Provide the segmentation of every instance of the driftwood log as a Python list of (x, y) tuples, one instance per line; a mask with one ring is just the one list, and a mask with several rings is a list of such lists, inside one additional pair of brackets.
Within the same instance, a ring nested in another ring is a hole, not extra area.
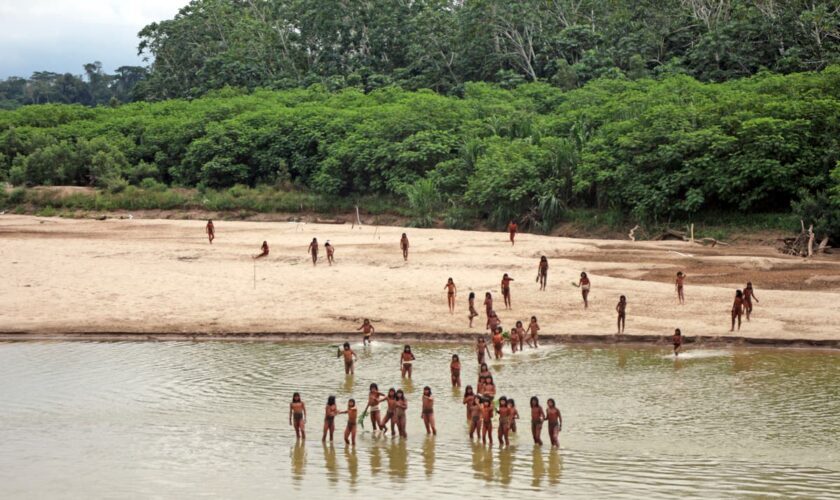
[(827, 253), (831, 247), (828, 245), (829, 237), (824, 237), (815, 249), (816, 236), (812, 224), (806, 230), (804, 221), (800, 221), (801, 225), (800, 233), (794, 237), (783, 238), (779, 239), (780, 243), (779, 251), (783, 254), (804, 257), (810, 257), (816, 254)]

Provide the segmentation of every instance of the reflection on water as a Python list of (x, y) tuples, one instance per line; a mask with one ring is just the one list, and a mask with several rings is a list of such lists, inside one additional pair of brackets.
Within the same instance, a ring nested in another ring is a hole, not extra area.
[[(450, 386), (448, 364), (454, 352), (463, 359), (462, 380), (474, 385), (477, 372), (471, 346), (412, 346), (418, 356), (413, 381), (401, 379), (395, 357), (402, 347), (378, 342), (371, 348), (356, 347), (362, 359), (354, 376), (346, 376), (332, 346), (319, 344), (154, 343), (0, 343), (0, 498), (39, 497), (242, 497), (246, 498), (378, 496), (398, 490), (401, 500), (461, 495), (481, 490), (483, 497), (615, 496), (657, 498), (682, 497), (831, 497), (840, 481), (840, 352), (692, 348), (675, 359), (669, 348), (543, 346), (490, 363), (500, 395), (516, 398), (523, 420), (508, 449), (469, 442), (460, 389), (441, 393)], [(333, 393), (343, 409), (350, 397), (364, 403), (371, 381), (383, 388), (404, 388), (408, 397), (408, 439), (393, 438), (359, 425), (356, 447), (342, 443), (346, 416), (337, 417), (337, 444), (320, 442), (323, 403)], [(533, 446), (528, 428), (528, 398), (556, 398), (565, 418), (560, 449)], [(287, 417), (291, 393), (299, 390), (308, 409), (309, 440), (297, 443)], [(439, 395), (434, 405), (439, 436), (427, 438), (420, 416), (420, 388), (428, 384)]]

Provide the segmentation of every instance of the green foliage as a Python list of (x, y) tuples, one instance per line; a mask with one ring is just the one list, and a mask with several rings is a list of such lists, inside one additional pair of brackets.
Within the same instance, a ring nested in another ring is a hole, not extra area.
[(430, 227), (433, 223), (435, 214), (439, 211), (441, 203), (441, 197), (439, 192), (432, 179), (428, 178), (422, 178), (403, 188), (412, 216), (412, 224), (417, 227)]

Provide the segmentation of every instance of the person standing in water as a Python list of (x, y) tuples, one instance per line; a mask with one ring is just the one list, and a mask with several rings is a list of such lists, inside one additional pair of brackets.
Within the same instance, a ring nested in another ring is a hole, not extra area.
[(434, 399), (432, 395), (431, 387), (427, 386), (423, 390), (421, 416), (428, 434), (436, 435), (434, 412)]
[(385, 418), (380, 422), (380, 427), (383, 431), (387, 432), (386, 424), (390, 422), (391, 432), (392, 437), (395, 437), (396, 413), (396, 391), (392, 386), (388, 391), (385, 401), (387, 406)]
[(616, 307), (617, 317), (617, 334), (621, 334), (624, 333), (625, 322), (626, 316), (626, 311), (627, 301), (625, 296), (621, 295), (618, 303)]
[(510, 220), (509, 225), (508, 223), (507, 229), (509, 233), (509, 237), (512, 247), (515, 243), (515, 238), (518, 230), (518, 226), (514, 220)]
[(374, 332), (375, 334), (375, 329), (368, 318), (363, 319), (363, 323), (357, 330), (363, 330), (363, 346), (371, 344), (371, 337)]
[(347, 409), (339, 412), (341, 414), (347, 414), (348, 420), (344, 435), (344, 440), (346, 444), (352, 444), (354, 447), (356, 443), (357, 423), (357, 414), (358, 410), (356, 406), (355, 399), (349, 399)]
[(269, 246), (267, 242), (268, 241), (264, 241), (261, 246), (261, 253), (254, 256), (252, 258), (256, 260), (257, 259), (263, 258), (269, 255)]
[(330, 243), (328, 239), (325, 243), (325, 250), (328, 262), (329, 265), (332, 266), (334, 262), (334, 248)]
[[(511, 329), (509, 335), (509, 339), (511, 347), (511, 351), (515, 354), (519, 345), (519, 330), (515, 327)], [(517, 324), (521, 324), (521, 322), (517, 322)]]
[(404, 261), (407, 261), (408, 257), (409, 247), (409, 241), (407, 237), (406, 233), (402, 233), (402, 235), (400, 241), (400, 246), (404, 259)]
[(510, 418), (511, 412), (507, 402), (507, 398), (503, 395), (499, 400), (499, 408), (495, 411), (499, 415), (498, 428), (498, 439), (500, 447), (502, 446), (509, 447)]
[(684, 291), (685, 274), (681, 271), (676, 273), (675, 288), (679, 304), (684, 306), (685, 302)]
[(330, 395), (328, 398), (325, 409), (325, 416), (322, 442), (325, 442), (328, 432), (330, 442), (333, 441), (335, 426), (335, 417), (338, 413), (335, 396)]
[(547, 256), (542, 256), (539, 263), (538, 268), (537, 282), (540, 284), (540, 290), (543, 291), (546, 289), (547, 282), (548, 266)]
[(531, 427), (533, 439), (535, 444), (541, 446), (543, 443), (541, 439), (541, 433), (543, 422), (546, 416), (542, 408), (539, 404), (539, 399), (535, 396), (530, 398), (531, 416)]
[(752, 283), (751, 281), (747, 282), (746, 286), (743, 292), (743, 296), (744, 306), (747, 321), (750, 321), (751, 314), (753, 307), (753, 298), (757, 304), (759, 301), (755, 295)]
[(743, 293), (741, 290), (737, 290), (736, 293), (731, 312), (731, 320), (732, 322), (730, 332), (734, 331), (735, 327), (736, 321), (737, 320), (738, 331), (740, 331), (742, 314), (743, 314)]
[(469, 309), (468, 320), (469, 318), (469, 327), (472, 328), (473, 326), (473, 319), (478, 316), (478, 314), (475, 308), (475, 292), (470, 292), (468, 301)]
[(458, 354), (453, 354), (450, 365), (450, 371), (452, 387), (461, 387), (460, 371), (461, 373), (461, 365)]
[(548, 422), (548, 431), (550, 440), (552, 447), (559, 447), (559, 439), (558, 437), (559, 433), (562, 429), (562, 416), (559, 409), (556, 406), (554, 399), (548, 399), (547, 404), (546, 419)]
[(683, 340), (681, 333), (681, 329), (677, 328), (672, 338), (673, 347), (675, 358), (679, 353), (680, 352)]
[(482, 444), (486, 444), (488, 438), (491, 447), (493, 443), (492, 434), (493, 426), (492, 421), (494, 414), (494, 410), (491, 398), (483, 399), (481, 410), (482, 412), (482, 428), (481, 432), (482, 440)]
[[(482, 432), (481, 425), (481, 420), (483, 413), (480, 395), (474, 395), (466, 404), (470, 422), (469, 435), (472, 442), (474, 432), (477, 439), (481, 437)], [(469, 400), (465, 395), (465, 401)]]
[(510, 282), (515, 280), (509, 276), (506, 272), (502, 277), (501, 284), (501, 290), (503, 297), (506, 310), (507, 309), (511, 309), (511, 303)]
[(472, 404), (476, 396), (471, 385), (467, 385), (465, 389), (464, 394), (462, 401), (466, 408), (466, 418), (468, 422), (470, 421), (471, 409)]
[(584, 303), (585, 309), (588, 309), (588, 298), (591, 286), (591, 283), (588, 277), (586, 272), (581, 272), (580, 277), (579, 283), (577, 285), (581, 290), (582, 296)]
[(212, 244), (215, 237), (215, 230), (213, 221), (208, 219), (205, 230), (209, 240), (209, 243)]
[(400, 360), (401, 372), (402, 378), (412, 378), (412, 362), (416, 359), (411, 351), (411, 347), (409, 345), (405, 345), (404, 350), (401, 354)]
[(363, 412), (363, 414), (369, 411), (373, 432), (378, 429), (385, 431), (385, 428), (380, 417), (380, 411), (379, 404), (388, 398), (383, 394), (379, 392), (377, 383), (371, 383), (369, 387), (369, 393), (368, 402)]
[(497, 326), (493, 334), (492, 341), (494, 348), (494, 359), (498, 360), (503, 358), (503, 348), (504, 340), (501, 327)]
[(528, 343), (529, 347), (538, 348), (538, 333), (540, 329), (537, 320), (536, 316), (532, 316), (530, 320), (529, 326), (527, 330), (530, 334), (530, 338), (528, 339)]
[(356, 354), (351, 348), (349, 343), (345, 342), (343, 345), (343, 349), (339, 350), (337, 357), (342, 357), (343, 355), (344, 361), (345, 371), (346, 375), (350, 375), (354, 374), (354, 360), (358, 360), (358, 356)]
[(293, 395), (289, 413), (289, 423), (293, 426), (298, 440), (305, 439), (305, 433), (306, 409), (299, 393), (295, 392)]
[(513, 348), (514, 340), (514, 332), (516, 332), (516, 340), (518, 343), (518, 350), (522, 352), (527, 332), (523, 325), (522, 321), (517, 321), (514, 328), (511, 332), (511, 342), (514, 353), (517, 349)]
[(491, 310), (488, 316), (487, 328), (492, 336), (495, 331), (500, 324), (500, 320), (495, 312)]
[(454, 283), (453, 278), (450, 277), (444, 287), (447, 291), (447, 298), (448, 306), (450, 314), (454, 314), (455, 304), (455, 296), (457, 291), (457, 287)]
[(516, 433), (517, 429), (516, 424), (516, 420), (520, 418), (518, 411), (515, 406), (515, 402), (513, 398), (509, 398), (507, 402), (508, 406), (511, 410), (510, 418), (511, 416), (510, 425), (510, 429), (512, 433)]
[(313, 238), (308, 248), (308, 253), (311, 255), (313, 266), (317, 265), (318, 253), (318, 243), (316, 238)]

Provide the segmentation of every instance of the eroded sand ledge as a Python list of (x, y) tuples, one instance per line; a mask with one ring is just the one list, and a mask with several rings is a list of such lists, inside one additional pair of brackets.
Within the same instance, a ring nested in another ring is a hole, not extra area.
[[(483, 292), (492, 291), (503, 326), (538, 315), (546, 342), (663, 342), (676, 326), (692, 341), (730, 344), (839, 347), (840, 342), (840, 262), (837, 258), (809, 261), (779, 255), (770, 248), (742, 247), (706, 248), (679, 242), (631, 242), (573, 239), (521, 234), (512, 248), (503, 233), (410, 229), (391, 227), (353, 229), (348, 225), (216, 221), (217, 240), (209, 246), (203, 232), (204, 221), (140, 220), (72, 220), (7, 215), (0, 217), (0, 340), (86, 339), (91, 340), (271, 340), (361, 338), (356, 329), (363, 317), (371, 318), (381, 338), (461, 341), (484, 331)], [(733, 292), (752, 280), (759, 300), (751, 323), (745, 322), (739, 335), (729, 334), (729, 313)], [(313, 237), (335, 244), (337, 265), (313, 268), (305, 250)], [(629, 298), (626, 336), (614, 338), (615, 304), (621, 293)], [(570, 285), (583, 269), (592, 277), (591, 309), (584, 312), (578, 290)], [(688, 272), (685, 307), (675, 304), (672, 276), (678, 269)], [(535, 281), (538, 256), (547, 254), (550, 264), (548, 291), (540, 292)], [(444, 284), (451, 275), (459, 288), (456, 315), (447, 314)], [(505, 271), (512, 276), (513, 311), (503, 310), (499, 282)], [(476, 291), (479, 317), (473, 330), (466, 328), (467, 294)], [(251, 258), (264, 239), (272, 246), (269, 258), (257, 263), (256, 289)], [(403, 230), (409, 233), (412, 248), (409, 262), (404, 264), (397, 243)]]

